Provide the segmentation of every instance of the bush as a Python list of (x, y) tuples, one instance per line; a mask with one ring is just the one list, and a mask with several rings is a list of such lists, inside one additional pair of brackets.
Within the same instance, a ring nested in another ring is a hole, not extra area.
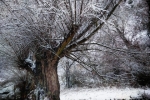
[(131, 97), (132, 100), (150, 100), (150, 94), (148, 94), (144, 92), (143, 94), (142, 94), (138, 97), (133, 98)]
[(147, 68), (143, 68), (141, 69), (134, 74), (135, 78), (135, 81), (137, 85), (142, 86), (146, 86), (150, 87), (150, 79), (149, 81), (150, 77), (150, 70)]

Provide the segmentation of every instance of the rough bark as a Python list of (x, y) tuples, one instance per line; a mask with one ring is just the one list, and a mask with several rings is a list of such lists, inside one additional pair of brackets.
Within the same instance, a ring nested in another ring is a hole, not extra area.
[(46, 90), (48, 98), (51, 100), (60, 100), (60, 96), (59, 98), (60, 92), (60, 86), (58, 78), (57, 70), (57, 66), (58, 64), (59, 58), (53, 56), (56, 56), (54, 55), (49, 52), (47, 52), (46, 57), (47, 58), (43, 61), (42, 66), (42, 72), (44, 76), (44, 85), (46, 86)]

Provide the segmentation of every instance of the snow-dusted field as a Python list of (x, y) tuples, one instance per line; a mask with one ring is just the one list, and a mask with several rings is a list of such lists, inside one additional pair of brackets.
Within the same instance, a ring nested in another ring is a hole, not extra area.
[(139, 89), (131, 88), (124, 88), (120, 89), (114, 88), (96, 88), (92, 89), (94, 88), (88, 89), (77, 88), (75, 89), (68, 89), (62, 90), (60, 96), (61, 100), (106, 100), (110, 99), (108, 100), (113, 99), (124, 99), (128, 100), (132, 98), (129, 97), (137, 97), (144, 92), (150, 94), (150, 89), (144, 89), (146, 90), (142, 89), (138, 88)]

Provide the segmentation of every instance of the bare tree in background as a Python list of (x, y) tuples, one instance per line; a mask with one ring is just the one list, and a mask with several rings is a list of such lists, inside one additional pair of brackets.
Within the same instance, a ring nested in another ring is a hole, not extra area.
[(121, 2), (123, 0), (55, 0), (45, 1), (39, 0), (24, 2), (19, 1), (11, 2), (2, 0), (0, 3), (6, 7), (8, 12), (9, 12), (8, 17), (0, 21), (3, 23), (0, 27), (5, 41), (12, 47), (14, 53), (17, 57), (18, 67), (26, 69), (34, 75), (38, 79), (37, 84), (39, 84), (46, 87), (46, 91), (48, 96), (50, 100), (60, 100), (59, 93), (60, 95), (60, 88), (58, 78), (57, 69), (57, 65), (60, 59), (65, 56), (71, 59), (78, 61), (77, 57), (75, 56), (74, 52), (79, 50), (84, 51), (85, 45), (90, 44), (88, 41), (91, 37), (97, 33), (97, 31), (101, 29), (105, 23), (110, 17)]

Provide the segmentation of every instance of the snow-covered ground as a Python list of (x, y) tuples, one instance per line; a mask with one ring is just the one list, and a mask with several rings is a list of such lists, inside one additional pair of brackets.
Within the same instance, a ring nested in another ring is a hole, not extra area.
[(129, 97), (136, 97), (140, 96), (140, 94), (144, 93), (144, 92), (148, 94), (150, 94), (150, 89), (144, 89), (146, 90), (138, 88), (137, 89), (133, 88), (124, 88), (120, 89), (114, 88), (96, 88), (92, 89), (94, 88), (88, 89), (76, 88), (74, 89), (65, 89), (61, 91), (60, 96), (61, 100), (103, 100), (118, 99), (116, 100), (120, 99), (124, 99), (128, 100), (132, 98)]

